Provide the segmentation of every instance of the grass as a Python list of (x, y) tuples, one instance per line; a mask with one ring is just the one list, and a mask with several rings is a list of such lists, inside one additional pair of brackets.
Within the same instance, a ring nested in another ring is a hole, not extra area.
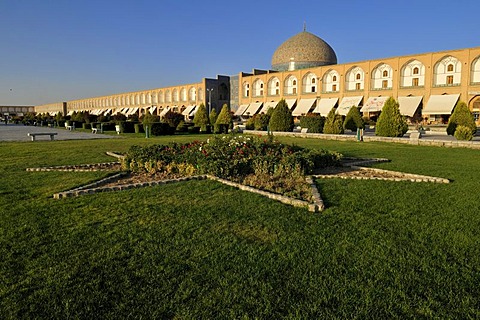
[[(423, 183), (351, 180), (316, 180), (327, 207), (324, 213), (314, 214), (210, 181), (198, 181), (57, 200), (51, 198), (51, 194), (101, 178), (105, 173), (47, 172), (25, 172), (26, 167), (111, 161), (104, 151), (126, 151), (131, 144), (164, 143), (173, 137), (147, 139), (133, 138), (84, 141), (65, 141), (26, 143), (0, 143), (0, 258), (0, 315), (4, 318), (174, 318), (178, 319), (245, 318), (273, 319), (284, 318), (480, 318), (480, 214), (479, 210), (480, 152), (475, 150), (423, 147), (395, 144), (341, 142), (288, 138), (283, 141), (313, 148), (325, 148), (341, 152), (349, 156), (390, 158), (392, 162), (375, 165), (382, 168), (443, 177), (454, 180), (451, 184), (444, 185)], [(179, 142), (206, 137), (178, 136)]]

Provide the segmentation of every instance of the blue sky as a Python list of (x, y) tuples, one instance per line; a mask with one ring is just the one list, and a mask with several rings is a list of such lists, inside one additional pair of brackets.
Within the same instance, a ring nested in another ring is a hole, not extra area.
[(284, 41), (302, 30), (305, 20), (308, 31), (322, 38), (334, 48), (340, 63), (428, 52), (480, 46), (480, 25), (478, 0), (460, 0), (454, 1), (436, 0), (370, 1), (340, 0), (254, 1), (250, 0), (234, 1), (205, 0), (201, 1), (139, 0), (0, 0), (0, 105), (33, 105), (196, 82), (205, 77), (214, 77), (218, 74), (232, 75), (242, 71), (249, 72), (252, 68), (269, 69), (274, 50)]

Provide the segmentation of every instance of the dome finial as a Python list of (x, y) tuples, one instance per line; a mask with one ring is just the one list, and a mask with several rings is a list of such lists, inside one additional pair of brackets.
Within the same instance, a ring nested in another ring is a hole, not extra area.
[(306, 29), (306, 21), (304, 21), (303, 26), (303, 30), (305, 33)]

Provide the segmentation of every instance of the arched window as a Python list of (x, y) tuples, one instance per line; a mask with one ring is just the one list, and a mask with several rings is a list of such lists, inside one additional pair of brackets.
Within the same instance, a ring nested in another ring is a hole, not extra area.
[(364, 73), (363, 69), (357, 66), (353, 66), (346, 74), (345, 79), (346, 89), (347, 91), (362, 90), (364, 89)]
[(461, 71), (462, 63), (456, 58), (452, 56), (446, 56), (435, 64), (434, 69), (434, 86), (455, 86), (460, 84), (461, 80)]
[(277, 77), (273, 77), (269, 79), (267, 83), (267, 95), (271, 96), (278, 95), (279, 95), (279, 81)]
[(243, 97), (249, 97), (249, 91), (250, 87), (248, 82), (247, 84), (246, 81), (243, 85)]
[(259, 96), (263, 96), (263, 81), (259, 79), (256, 79), (253, 84), (253, 96), (255, 97)]
[(317, 91), (316, 78), (317, 77), (314, 73), (310, 72), (307, 72), (302, 79), (302, 92), (305, 93), (313, 93)]
[(472, 66), (471, 74), (472, 74), (471, 82), (475, 84), (480, 83), (480, 56), (473, 61)]
[(380, 63), (373, 69), (371, 75), (372, 75), (372, 79), (371, 84), (373, 90), (377, 89), (378, 90), (383, 89), (383, 90), (392, 88), (393, 84), (393, 80), (391, 75), (393, 74), (391, 66), (385, 63)]
[(323, 79), (323, 84), (322, 91), (325, 92), (337, 92), (339, 87), (338, 78), (339, 80), (339, 75), (337, 71), (335, 70), (329, 70), (324, 74)]
[(192, 102), (196, 101), (196, 89), (193, 87), (192, 86), (189, 90), (189, 101), (193, 101)]
[(285, 95), (289, 95), (296, 94), (297, 92), (297, 80), (293, 75), (289, 75), (285, 80), (284, 85), (284, 93)]
[(420, 61), (416, 60), (411, 60), (404, 65), (403, 64), (400, 74), (400, 87), (411, 87), (424, 86), (425, 74), (425, 67)]

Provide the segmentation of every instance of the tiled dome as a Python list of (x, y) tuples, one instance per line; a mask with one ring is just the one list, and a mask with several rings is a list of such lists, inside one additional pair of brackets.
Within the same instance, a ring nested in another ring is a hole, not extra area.
[(303, 31), (290, 38), (280, 45), (275, 52), (272, 58), (272, 69), (278, 71), (283, 71), (288, 70), (291, 62), (293, 62), (294, 69), (300, 69), (319, 66), (335, 64), (337, 63), (337, 58), (335, 52), (325, 41), (311, 33)]

